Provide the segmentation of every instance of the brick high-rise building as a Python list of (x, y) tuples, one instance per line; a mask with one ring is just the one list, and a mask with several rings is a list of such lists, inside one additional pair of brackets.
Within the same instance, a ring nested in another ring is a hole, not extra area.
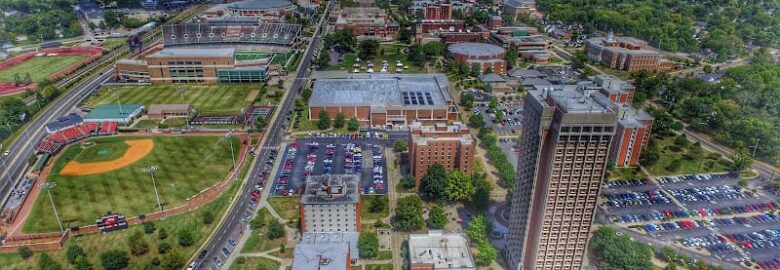
[(440, 164), (447, 170), (457, 169), (467, 174), (472, 174), (474, 150), (475, 144), (467, 127), (461, 123), (454, 123), (453, 125), (437, 124), (434, 126), (423, 126), (418, 122), (414, 122), (410, 127), (410, 135), (409, 150), (410, 156), (409, 161), (411, 169), (416, 181), (416, 185), (419, 186), (421, 178), (426, 174), (429, 166), (436, 164)]
[(611, 157), (614, 161), (616, 167), (637, 166), (641, 151), (648, 143), (654, 119), (651, 115), (628, 104), (622, 104), (619, 108), (619, 118), (616, 135), (615, 139), (611, 148)]
[(424, 10), (425, 14), (424, 15), (424, 19), (429, 20), (448, 20), (452, 19), (452, 7), (448, 4), (441, 3), (437, 4), (431, 4), (426, 6)]
[(573, 89), (557, 90), (530, 90), (525, 97), (524, 121), (517, 179), (512, 200), (506, 246), (503, 252), (512, 270), (549, 269), (561, 270), (582, 268), (599, 192), (608, 161), (609, 149), (615, 133), (617, 118), (617, 108), (603, 95), (586, 96), (581, 92)]

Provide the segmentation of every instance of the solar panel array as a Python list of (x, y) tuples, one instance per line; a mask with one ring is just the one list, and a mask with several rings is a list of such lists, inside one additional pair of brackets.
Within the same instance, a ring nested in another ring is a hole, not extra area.
[(404, 105), (434, 105), (433, 98), (429, 92), (409, 91), (402, 91), (402, 94)]
[(254, 24), (242, 24), (196, 23), (188, 23), (184, 24), (173, 24), (163, 25), (163, 41), (165, 46), (176, 45), (199, 44), (226, 43), (246, 43), (259, 44), (282, 45), (290, 45), (294, 44), (301, 31), (301, 25), (293, 24), (270, 23)]

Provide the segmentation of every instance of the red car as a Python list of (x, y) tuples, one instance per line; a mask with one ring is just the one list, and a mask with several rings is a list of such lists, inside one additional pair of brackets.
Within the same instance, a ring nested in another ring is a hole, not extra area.
[(282, 196), (288, 196), (289, 192), (288, 189), (283, 189), (282, 192)]

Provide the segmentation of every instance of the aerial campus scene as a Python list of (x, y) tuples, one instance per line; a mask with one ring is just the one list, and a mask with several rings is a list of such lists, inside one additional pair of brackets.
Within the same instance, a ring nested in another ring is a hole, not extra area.
[(780, 13), (780, 1), (620, 0), (581, 1), (561, 0), (0, 0), (0, 269), (65, 269), (396, 270), (737, 269), (780, 270)]

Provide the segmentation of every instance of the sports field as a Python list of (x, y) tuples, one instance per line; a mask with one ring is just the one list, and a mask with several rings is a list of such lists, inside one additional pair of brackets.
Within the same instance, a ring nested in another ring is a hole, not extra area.
[(87, 58), (87, 55), (75, 55), (73, 56), (45, 56), (35, 57), (24, 62), (4, 70), (0, 71), (0, 82), (14, 82), (14, 74), (18, 74), (22, 80), (28, 72), (29, 73), (33, 81), (37, 82), (47, 78), (51, 75), (59, 71), (67, 68)]
[[(258, 91), (260, 85), (240, 84), (220, 84), (218, 85), (158, 85), (136, 86), (125, 86), (115, 87), (118, 91), (120, 102), (129, 104), (132, 103), (143, 104), (147, 107), (152, 104), (181, 104), (182, 102), (192, 104), (198, 112), (240, 112), (241, 108), (247, 107), (251, 102), (246, 99), (252, 90)], [(95, 94), (91, 96), (83, 105), (90, 107), (102, 104), (113, 104), (117, 103), (117, 95), (114, 94), (109, 87), (103, 87)], [(177, 90), (180, 86), (183, 90), (183, 102), (182, 99), (182, 94)]]
[[(56, 187), (50, 191), (65, 226), (70, 227), (94, 224), (96, 218), (107, 211), (133, 216), (152, 212), (157, 209), (155, 194), (150, 175), (141, 169), (151, 165), (158, 165), (159, 169), (155, 174), (157, 185), (164, 208), (174, 207), (208, 187), (224, 179), (232, 166), (230, 143), (224, 136), (211, 136), (205, 137), (181, 136), (179, 137), (116, 137), (92, 139), (85, 141), (95, 144), (86, 148), (79, 144), (70, 145), (55, 162), (52, 172), (46, 182), (56, 182)], [(87, 164), (95, 162), (104, 162), (111, 157), (120, 158), (128, 152), (127, 141), (136, 141), (152, 139), (154, 146), (150, 153), (130, 165), (104, 173), (75, 176), (61, 175), (61, 170), (71, 161)], [(48, 198), (44, 191), (37, 199), (34, 206), (25, 223), (23, 232), (33, 232), (56, 231), (58, 227)], [(238, 153), (240, 141), (235, 137), (233, 143), (235, 152)]]

